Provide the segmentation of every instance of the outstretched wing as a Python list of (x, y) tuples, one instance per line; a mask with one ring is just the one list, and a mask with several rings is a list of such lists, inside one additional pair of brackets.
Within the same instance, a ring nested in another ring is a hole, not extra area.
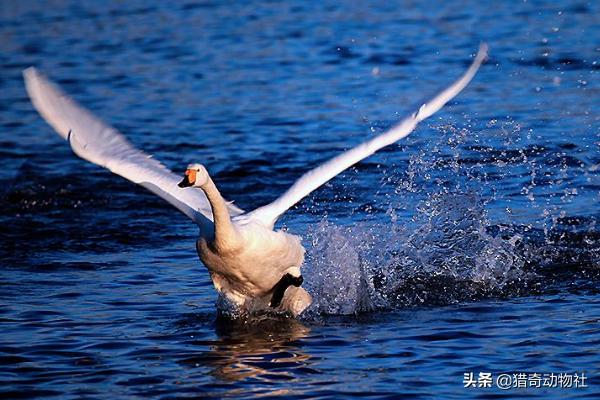
[[(97, 118), (70, 98), (34, 68), (30, 67), (23, 72), (27, 91), (35, 108), (60, 136), (69, 141), (74, 152), (82, 158), (107, 169), (133, 182), (141, 185), (169, 202), (200, 226), (212, 223), (212, 212), (205, 194), (200, 190), (187, 190), (177, 187), (180, 178), (155, 159), (133, 147), (123, 135)], [(230, 204), (229, 210), (232, 216), (242, 214), (242, 210)]]
[(415, 128), (419, 122), (427, 118), (439, 110), (450, 100), (463, 90), (472, 79), (487, 56), (487, 44), (482, 44), (473, 62), (468, 69), (456, 82), (424, 104), (418, 110), (384, 133), (345, 152), (305, 174), (292, 185), (283, 195), (273, 202), (256, 210), (251, 213), (247, 214), (247, 218), (255, 218), (270, 226), (274, 225), (279, 216), (303, 198), (322, 185), (346, 169), (384, 147), (389, 145), (410, 134)]

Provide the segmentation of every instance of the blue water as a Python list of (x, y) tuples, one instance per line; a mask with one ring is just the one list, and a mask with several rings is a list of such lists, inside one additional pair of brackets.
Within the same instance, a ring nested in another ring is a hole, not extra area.
[[(599, 4), (595, 2), (467, 2), (419, 3), (289, 2), (225, 3), (60, 1), (0, 2), (0, 323), (0, 395), (5, 398), (279, 397), (292, 398), (598, 398), (600, 394), (600, 169)], [(348, 170), (284, 215), (279, 225), (304, 236), (306, 286), (316, 301), (300, 320), (225, 321), (217, 318), (215, 291), (193, 248), (197, 231), (187, 219), (157, 197), (107, 171), (79, 160), (32, 108), (24, 89), (20, 71), (34, 64), (88, 108), (123, 132), (132, 142), (180, 173), (189, 162), (203, 162), (225, 196), (247, 211), (272, 201), (309, 168), (385, 129), (461, 74), (482, 40), (490, 44), (490, 59), (464, 93), (405, 139)], [(464, 373), (585, 373), (587, 388), (464, 388)]]

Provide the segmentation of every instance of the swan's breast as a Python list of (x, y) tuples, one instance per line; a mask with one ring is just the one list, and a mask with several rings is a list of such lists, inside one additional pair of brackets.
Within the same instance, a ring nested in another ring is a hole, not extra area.
[(200, 258), (210, 272), (216, 287), (220, 291), (234, 290), (245, 295), (256, 296), (263, 296), (267, 294), (286, 272), (296, 276), (300, 275), (300, 267), (304, 260), (304, 250), (299, 237), (280, 231), (273, 231), (259, 224), (247, 224), (236, 227), (239, 238), (239, 245), (234, 249), (219, 253), (205, 238), (200, 238), (197, 243), (197, 248)]

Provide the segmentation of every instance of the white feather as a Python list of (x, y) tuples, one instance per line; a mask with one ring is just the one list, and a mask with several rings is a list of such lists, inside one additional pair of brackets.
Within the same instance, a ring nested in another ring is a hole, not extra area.
[(268, 226), (273, 226), (278, 218), (287, 210), (307, 195), (346, 169), (384, 147), (390, 145), (407, 136), (413, 131), (419, 122), (427, 118), (439, 110), (450, 100), (463, 90), (472, 79), (487, 56), (487, 44), (482, 44), (473, 62), (466, 72), (456, 81), (446, 89), (421, 106), (418, 110), (384, 133), (345, 152), (314, 169), (306, 173), (291, 186), (285, 193), (272, 203), (259, 208), (248, 214), (246, 218), (259, 220)]
[[(210, 205), (204, 193), (199, 190), (183, 190), (176, 185), (181, 179), (159, 162), (143, 152), (134, 148), (124, 136), (115, 129), (107, 125), (69, 97), (32, 67), (23, 71), (27, 91), (36, 109), (61, 137), (69, 141), (74, 152), (80, 157), (105, 168), (133, 182), (143, 186), (169, 202), (199, 225), (212, 225), (212, 214)], [(232, 215), (240, 215), (243, 211), (230, 204), (229, 210)]]

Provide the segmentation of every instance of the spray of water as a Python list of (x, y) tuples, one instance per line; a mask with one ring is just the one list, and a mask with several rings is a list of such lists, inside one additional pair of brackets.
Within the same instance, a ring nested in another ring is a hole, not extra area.
[[(540, 293), (551, 277), (543, 267), (564, 259), (565, 250), (556, 245), (557, 229), (566, 212), (560, 208), (574, 191), (558, 187), (570, 172), (564, 163), (548, 161), (548, 151), (526, 145), (531, 133), (523, 134), (519, 125), (510, 121), (502, 123), (493, 120), (487, 125), (493, 132), (491, 145), (483, 142), (467, 128), (458, 129), (453, 126), (437, 126), (441, 139), (423, 148), (409, 160), (408, 166), (391, 178), (386, 176), (385, 182), (394, 181), (394, 193), (385, 197), (388, 220), (375, 222), (366, 221), (346, 226), (339, 226), (325, 219), (308, 233), (310, 243), (305, 274), (308, 289), (316, 300), (309, 311), (314, 314), (350, 314), (415, 305), (445, 304), (488, 297), (504, 297)], [(587, 249), (569, 247), (569, 251), (585, 255), (592, 267), (598, 264), (598, 235), (593, 236), (595, 219), (590, 219), (584, 226), (589, 244)], [(540, 164), (544, 163), (545, 176), (556, 176), (559, 181), (539, 179)], [(559, 204), (545, 201), (548, 193), (560, 199)]]

